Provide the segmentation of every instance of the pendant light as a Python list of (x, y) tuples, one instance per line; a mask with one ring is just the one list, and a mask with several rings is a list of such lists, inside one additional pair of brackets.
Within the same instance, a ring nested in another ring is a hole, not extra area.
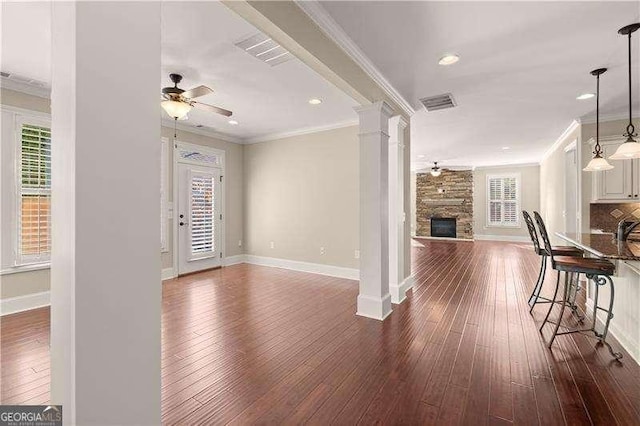
[(430, 172), (433, 177), (437, 177), (440, 176), (442, 171), (440, 167), (438, 167), (437, 162), (434, 162), (434, 166), (431, 170)]
[(635, 23), (621, 28), (618, 32), (619, 34), (628, 36), (628, 87), (629, 91), (628, 95), (629, 105), (629, 123), (623, 136), (627, 137), (627, 139), (616, 151), (610, 158), (614, 160), (640, 158), (640, 143), (634, 139), (638, 135), (635, 132), (635, 128), (632, 122), (632, 90), (631, 77), (632, 73), (631, 50), (631, 35), (640, 28), (640, 23)]
[(582, 171), (589, 171), (587, 172), (609, 170), (614, 167), (608, 163), (606, 159), (602, 157), (603, 152), (599, 142), (599, 83), (600, 75), (608, 70), (605, 68), (600, 68), (592, 71), (590, 74), (596, 76), (596, 142), (593, 153), (594, 157)]

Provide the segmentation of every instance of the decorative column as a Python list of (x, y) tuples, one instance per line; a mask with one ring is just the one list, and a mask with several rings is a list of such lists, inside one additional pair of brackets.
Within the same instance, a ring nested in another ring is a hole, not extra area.
[(160, 58), (160, 2), (71, 2), (52, 2), (52, 246), (51, 269), (51, 403), (63, 405), (63, 420), (66, 425), (161, 424), (160, 335), (161, 296), (160, 261)]
[(388, 173), (389, 169), (388, 156), (389, 149), (388, 142), (389, 138), (388, 127), (392, 111), (391, 107), (382, 101), (370, 105), (362, 106), (355, 109), (359, 116), (360, 167), (360, 274), (359, 295), (357, 301), (357, 315), (382, 320), (391, 313), (391, 298), (389, 292), (389, 224)]
[(401, 116), (394, 116), (389, 121), (389, 239), (389, 286), (392, 303), (401, 303), (406, 297), (404, 267), (405, 251), (404, 247), (405, 239), (405, 220), (406, 216), (404, 207), (405, 190), (404, 169), (404, 132), (408, 122)]

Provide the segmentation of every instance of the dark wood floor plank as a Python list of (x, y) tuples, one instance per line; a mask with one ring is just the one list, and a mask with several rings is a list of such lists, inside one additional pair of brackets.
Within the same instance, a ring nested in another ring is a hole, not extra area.
[[(162, 418), (164, 424), (397, 424), (470, 425), (493, 424), (640, 424), (640, 368), (626, 353), (622, 364), (612, 363), (606, 349), (596, 347), (593, 341), (578, 335), (559, 337), (550, 351), (537, 328), (545, 307), (537, 307), (531, 316), (526, 302), (538, 272), (539, 260), (530, 246), (517, 243), (440, 241), (420, 239), (424, 247), (414, 247), (412, 261), (415, 285), (404, 303), (393, 306), (394, 313), (384, 322), (354, 316), (358, 287), (355, 281), (279, 269), (242, 264), (167, 281), (163, 285), (162, 332)], [(49, 403), (49, 308), (0, 317), (0, 402), (40, 404)], [(549, 272), (543, 291), (546, 295), (553, 288), (555, 275)]]

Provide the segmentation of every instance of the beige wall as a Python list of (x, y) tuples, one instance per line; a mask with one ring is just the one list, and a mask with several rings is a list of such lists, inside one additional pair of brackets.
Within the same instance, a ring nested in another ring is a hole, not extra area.
[[(358, 127), (349, 127), (244, 146), (245, 178), (245, 224), (246, 254), (354, 268), (360, 267), (353, 253), (359, 246), (359, 180)], [(326, 254), (320, 255), (320, 247), (325, 247)], [(274, 248), (269, 247), (273, 240)]]
[(561, 243), (553, 233), (564, 231), (564, 223), (563, 212), (565, 209), (565, 191), (564, 187), (565, 171), (565, 153), (564, 148), (571, 144), (576, 139), (580, 145), (580, 128), (578, 125), (570, 134), (566, 136), (562, 143), (546, 158), (541, 162), (540, 169), (540, 212), (544, 220), (547, 229), (552, 241), (556, 244)]
[[(244, 178), (243, 167), (243, 145), (225, 141), (202, 135), (184, 131), (178, 130), (177, 135), (178, 141), (211, 147), (225, 151), (225, 200), (224, 204), (225, 214), (225, 256), (232, 256), (242, 254), (244, 249), (237, 244), (243, 240), (243, 182)], [(169, 226), (167, 243), (169, 251), (162, 254), (162, 268), (171, 268), (173, 260), (173, 228)], [(173, 158), (173, 150), (169, 148), (169, 187), (172, 188), (173, 176), (172, 170)], [(162, 127), (162, 136), (172, 141), (174, 133), (173, 128)], [(169, 201), (173, 203), (173, 194), (170, 189)], [(178, 205), (174, 205), (174, 211)]]
[(528, 238), (528, 232), (526, 228), (526, 224), (522, 221), (519, 227), (514, 228), (487, 226), (487, 175), (498, 174), (507, 174), (516, 173), (520, 174), (520, 187), (521, 201), (520, 208), (530, 212), (540, 210), (540, 166), (536, 165), (527, 165), (529, 166), (499, 167), (476, 168), (473, 173), (474, 189), (474, 233), (477, 238), (486, 235), (509, 237), (517, 237)]

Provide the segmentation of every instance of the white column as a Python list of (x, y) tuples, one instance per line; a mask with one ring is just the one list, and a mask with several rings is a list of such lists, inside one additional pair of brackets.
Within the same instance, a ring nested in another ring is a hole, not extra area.
[(92, 425), (119, 424), (160, 424), (160, 330), (161, 292), (159, 179), (160, 175), (160, 2), (52, 2), (52, 179), (51, 344), (51, 401), (62, 405), (65, 424)]
[(405, 251), (404, 246), (405, 237), (404, 232), (405, 221), (404, 198), (404, 131), (408, 123), (402, 116), (394, 116), (389, 121), (389, 248), (389, 286), (392, 303), (401, 303), (406, 297), (404, 266)]
[(403, 141), (403, 170), (399, 172), (402, 177), (404, 197), (403, 198), (403, 211), (402, 220), (403, 218), (402, 228), (403, 237), (401, 245), (401, 249), (403, 252), (403, 271), (401, 271), (403, 278), (402, 288), (404, 288), (405, 294), (414, 287), (415, 280), (412, 274), (411, 255), (411, 202), (410, 177), (411, 154), (410, 150), (411, 142), (411, 138), (410, 123), (407, 123), (403, 131), (404, 138)]
[(393, 110), (385, 102), (378, 102), (374, 104), (355, 108), (359, 116), (360, 166), (360, 276), (359, 295), (357, 301), (357, 315), (382, 320), (391, 313), (391, 299), (389, 291), (388, 172), (388, 122)]

